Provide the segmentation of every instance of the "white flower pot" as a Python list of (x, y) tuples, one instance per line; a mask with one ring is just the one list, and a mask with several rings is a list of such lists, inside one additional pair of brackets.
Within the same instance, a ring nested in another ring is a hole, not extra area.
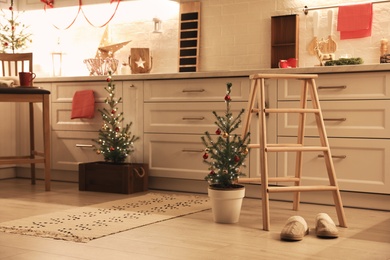
[(245, 195), (245, 187), (234, 189), (215, 189), (208, 187), (208, 195), (210, 198), (212, 208), (213, 218), (216, 223), (237, 223), (239, 220), (241, 209), (243, 199)]

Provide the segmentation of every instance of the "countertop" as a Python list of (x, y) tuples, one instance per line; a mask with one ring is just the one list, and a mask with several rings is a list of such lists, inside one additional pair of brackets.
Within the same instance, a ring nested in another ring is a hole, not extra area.
[[(272, 69), (269, 68), (265, 69), (251, 70), (221, 71), (194, 72), (186, 73), (163, 73), (159, 74), (155, 73), (144, 74), (114, 75), (114, 80), (150, 80), (173, 79), (210, 78), (227, 77), (244, 77), (249, 75), (262, 73), (265, 74), (289, 74), (293, 73), (302, 74), (325, 74), (346, 73), (375, 72), (386, 71), (390, 72), (390, 64), (379, 64), (334, 66), (293, 68), (282, 69), (278, 68)], [(38, 83), (53, 82), (65, 82), (88, 81), (100, 81), (105, 80), (107, 76), (64, 76), (60, 77), (38, 77), (33, 81)]]

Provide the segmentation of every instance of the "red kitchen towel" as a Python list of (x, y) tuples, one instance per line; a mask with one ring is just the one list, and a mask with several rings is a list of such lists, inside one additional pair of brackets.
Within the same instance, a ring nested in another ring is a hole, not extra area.
[(340, 40), (347, 39), (361, 38), (371, 36), (372, 23), (373, 13), (372, 7), (372, 3), (365, 3), (367, 4), (348, 5), (339, 7), (338, 17), (338, 21), (337, 30), (340, 31)]
[(94, 94), (93, 90), (84, 90), (80, 91), (76, 91), (73, 97), (72, 106), (71, 119), (80, 118), (92, 118), (94, 117), (95, 109), (95, 103)]

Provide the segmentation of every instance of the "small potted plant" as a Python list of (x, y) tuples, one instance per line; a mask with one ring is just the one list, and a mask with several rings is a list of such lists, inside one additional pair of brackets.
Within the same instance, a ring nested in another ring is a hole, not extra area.
[(98, 145), (94, 148), (97, 154), (103, 155), (105, 161), (99, 162), (83, 163), (79, 165), (79, 186), (80, 190), (98, 191), (106, 192), (123, 193), (128, 194), (147, 190), (148, 181), (147, 170), (147, 165), (138, 163), (127, 163), (125, 162), (134, 151), (134, 142), (140, 138), (132, 134), (130, 130), (132, 123), (127, 124), (123, 127), (121, 126), (124, 119), (123, 112), (120, 112), (118, 106), (122, 101), (121, 97), (115, 98), (115, 84), (112, 78), (112, 72), (110, 71), (106, 80), (108, 84), (105, 88), (109, 96), (105, 100), (107, 107), (99, 110), (103, 119), (103, 123), (98, 135), (98, 139), (91, 139)]
[[(250, 141), (250, 133), (248, 132), (244, 137), (234, 133), (241, 123), (241, 117), (244, 112), (243, 108), (235, 118), (231, 110), (231, 95), (232, 83), (227, 83), (227, 90), (224, 98), (226, 105), (225, 116), (219, 116), (215, 111), (211, 112), (215, 115), (217, 129), (215, 133), (217, 136), (215, 140), (207, 130), (204, 136), (201, 137), (202, 141), (206, 148), (203, 156), (203, 160), (208, 166), (209, 172), (205, 178), (208, 182), (208, 193), (211, 200), (214, 221), (220, 223), (233, 223), (238, 222), (243, 198), (245, 195), (245, 186), (238, 184), (238, 178), (245, 175), (241, 170), (245, 166), (244, 162), (249, 152), (248, 145)], [(227, 212), (219, 212), (222, 210), (227, 210)]]

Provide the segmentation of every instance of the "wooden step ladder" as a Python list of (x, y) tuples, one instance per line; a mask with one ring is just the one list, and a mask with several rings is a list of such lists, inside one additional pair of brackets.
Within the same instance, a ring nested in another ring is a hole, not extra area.
[[(262, 209), (263, 229), (268, 231), (270, 227), (269, 200), (269, 193), (278, 192), (294, 192), (293, 205), (293, 209), (297, 211), (300, 201), (300, 192), (313, 191), (332, 191), (334, 202), (336, 209), (340, 227), (346, 227), (346, 222), (341, 198), (326, 132), (316, 87), (315, 80), (318, 76), (314, 74), (258, 74), (250, 76), (251, 84), (250, 94), (247, 108), (244, 120), (243, 136), (249, 131), (252, 114), (259, 114), (259, 144), (250, 144), (249, 148), (256, 149), (260, 149), (259, 155), (260, 167), (260, 178), (239, 178), (240, 183), (261, 182)], [(265, 98), (265, 79), (286, 80), (299, 80), (303, 81), (301, 88), (299, 108), (267, 108)], [(297, 138), (297, 142), (292, 144), (267, 144), (266, 117), (269, 113), (297, 113), (299, 118)], [(322, 152), (324, 157), (330, 185), (306, 186), (301, 185), (302, 171), (302, 152)], [(296, 152), (295, 176), (287, 177), (275, 177), (269, 178), (268, 171), (267, 154), (270, 152)], [(308, 146), (304, 145), (305, 124), (307, 113), (313, 113), (317, 125), (320, 142), (320, 146)], [(290, 186), (269, 186), (269, 182), (291, 182)], [(312, 103), (312, 107), (307, 106), (310, 99)], [(255, 108), (256, 101), (259, 108)]]

